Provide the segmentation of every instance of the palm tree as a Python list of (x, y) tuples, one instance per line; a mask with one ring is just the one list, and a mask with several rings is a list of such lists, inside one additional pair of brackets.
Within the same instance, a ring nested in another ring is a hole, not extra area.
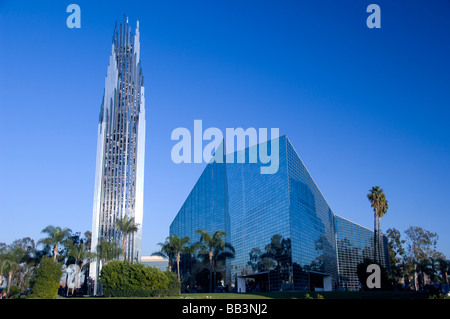
[(1, 260), (0, 261), (0, 286), (2, 286), (3, 282), (3, 274), (8, 268), (8, 259), (7, 261), (6, 256), (2, 256)]
[(382, 257), (382, 253), (381, 246), (382, 248), (381, 241), (381, 232), (380, 221), (382, 217), (386, 214), (387, 214), (388, 206), (388, 202), (384, 193), (381, 189), (379, 208), (378, 217), (377, 215), (378, 225), (378, 252), (381, 263)]
[(445, 284), (449, 283), (448, 282), (448, 272), (450, 269), (450, 261), (449, 261), (444, 258), (439, 258), (438, 261), (439, 265), (439, 269), (441, 273), (442, 281)]
[(422, 286), (425, 285), (425, 275), (430, 278), (432, 275), (432, 271), (431, 262), (429, 259), (425, 258), (426, 259), (423, 259), (418, 262), (416, 267), (417, 271), (420, 275), (420, 283)]
[(92, 238), (92, 234), (91, 231), (87, 231), (84, 233), (84, 237), (83, 242), (85, 245), (88, 251), (90, 251)]
[(121, 219), (116, 220), (116, 225), (119, 230), (122, 234), (122, 243), (123, 257), (123, 261), (125, 261), (126, 257), (126, 252), (127, 236), (134, 233), (138, 231), (139, 224), (136, 224), (134, 218), (130, 218), (126, 215)]
[(432, 283), (436, 283), (436, 279), (438, 278), (438, 272), (440, 264), (440, 262), (438, 258), (433, 257), (429, 257), (430, 265), (430, 270), (429, 277)]
[(112, 242), (105, 241), (103, 240), (98, 243), (96, 250), (97, 250), (95, 257), (102, 261), (103, 265), (107, 265), (109, 261), (116, 259), (122, 254), (122, 248), (118, 246), (116, 242), (112, 241)]
[(8, 274), (7, 287), (7, 294), (9, 295), (11, 284), (13, 277), (14, 274), (18, 271), (23, 260), (27, 252), (20, 247), (18, 247), (10, 246), (3, 260), (3, 265)]
[(38, 257), (36, 254), (36, 246), (33, 239), (26, 237), (25, 238), (14, 240), (10, 246), (9, 244), (9, 249), (15, 251), (19, 255), (18, 258), (19, 266), (17, 270), (14, 275), (15, 285), (19, 287), (21, 291), (25, 291), (29, 287), (30, 279), (33, 275), (35, 266), (38, 264)]
[(165, 243), (158, 243), (161, 247), (161, 252), (156, 252), (151, 255), (165, 257), (169, 259), (169, 270), (171, 270), (170, 262), (171, 264), (171, 258), (176, 257), (178, 281), (180, 278), (180, 265), (181, 253), (187, 253), (188, 249), (187, 245), (190, 241), (190, 239), (187, 235), (182, 238), (180, 238), (175, 234), (166, 238)]
[(51, 225), (45, 228), (41, 233), (45, 233), (49, 236), (46, 238), (42, 239), (38, 241), (38, 244), (42, 244), (50, 246), (53, 246), (53, 261), (56, 261), (56, 258), (58, 253), (58, 249), (59, 245), (64, 244), (69, 236), (70, 236), (72, 231), (68, 228), (61, 229), (60, 227), (56, 227)]
[(171, 273), (172, 269), (172, 264), (175, 258), (176, 254), (174, 251), (173, 247), (168, 240), (169, 236), (164, 243), (158, 243), (158, 245), (162, 247), (161, 248), (159, 252), (155, 252), (150, 255), (155, 256), (159, 256), (168, 259), (168, 269)]
[[(76, 272), (77, 287), (78, 285), (79, 275), (78, 271), (83, 269), (83, 267), (87, 265), (86, 260), (91, 258), (94, 257), (94, 254), (89, 252), (88, 247), (87, 245), (82, 242), (76, 242), (70, 241), (66, 246), (68, 251), (67, 256), (75, 259), (75, 265), (79, 266), (79, 268), (76, 268), (77, 274)], [(68, 294), (68, 289), (67, 292)]]
[(19, 263), (13, 257), (12, 259), (8, 259), (6, 262), (8, 275), (7, 284), (7, 295), (9, 295), (13, 275), (19, 268)]
[(206, 230), (199, 229), (194, 232), (201, 235), (200, 240), (195, 246), (200, 249), (199, 255), (203, 256), (209, 260), (210, 276), (210, 292), (212, 292), (213, 274), (214, 272), (214, 289), (215, 291), (215, 286), (216, 270), (217, 262), (222, 261), (227, 259), (225, 258), (233, 258), (235, 253), (234, 248), (231, 244), (224, 241), (223, 237), (227, 235), (224, 231), (217, 231), (211, 236)]
[(225, 245), (221, 248), (215, 250), (213, 256), (213, 270), (214, 286), (214, 291), (217, 280), (216, 279), (216, 273), (219, 265), (225, 265), (227, 259), (234, 258), (235, 256), (235, 251), (233, 246), (229, 243), (225, 242)]
[(382, 189), (378, 186), (374, 186), (369, 192), (367, 196), (374, 210), (374, 260), (376, 263), (377, 259), (377, 252), (378, 248), (377, 243), (377, 220), (380, 215), (380, 212), (382, 208), (382, 198), (384, 194)]
[(0, 286), (2, 286), (3, 282), (3, 275), (4, 271), (6, 271), (8, 265), (7, 258), (7, 248), (6, 244), (2, 243), (0, 243)]

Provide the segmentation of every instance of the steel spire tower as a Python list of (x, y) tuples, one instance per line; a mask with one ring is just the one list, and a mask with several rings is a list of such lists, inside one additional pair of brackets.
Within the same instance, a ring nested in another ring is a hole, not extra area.
[[(116, 221), (125, 217), (134, 218), (136, 224), (139, 224), (138, 231), (127, 236), (125, 258), (132, 262), (139, 261), (141, 248), (143, 211), (144, 166), (145, 140), (145, 104), (143, 80), (140, 58), (139, 20), (133, 36), (127, 17), (124, 16), (123, 23), (115, 27), (112, 48), (105, 80), (105, 85), (98, 126), (97, 151), (93, 210), (91, 251), (95, 252), (100, 241), (114, 242), (121, 247), (123, 234), (116, 228)], [(101, 269), (101, 261), (97, 260), (91, 263), (90, 270), (90, 276), (94, 281), (94, 294), (97, 294), (97, 284), (99, 273)]]

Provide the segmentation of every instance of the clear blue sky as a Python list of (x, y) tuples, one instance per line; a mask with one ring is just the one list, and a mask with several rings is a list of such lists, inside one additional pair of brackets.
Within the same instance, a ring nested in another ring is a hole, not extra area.
[[(403, 232), (412, 224), (439, 233), (439, 249), (450, 257), (449, 207), (450, 181), (449, 83), (450, 75), (450, 1), (362, 1), (210, 1), (0, 1), (0, 243), (23, 237), (42, 238), (41, 229), (51, 224), (82, 232), (91, 229), (98, 116), (100, 108), (115, 21), (127, 14), (133, 26), (139, 18), (141, 34), (141, 56), (146, 92), (147, 123), (143, 239), (143, 255), (151, 254), (168, 234), (170, 224), (203, 170), (205, 164), (174, 164), (171, 160), (171, 131), (178, 127), (193, 128), (193, 119), (202, 119), (204, 127), (280, 128), (280, 133), (288, 136), (335, 213), (372, 229), (373, 213), (366, 196), (372, 186), (381, 185), (390, 203), (389, 211), (382, 221), (383, 231), (392, 226)], [(81, 29), (68, 29), (66, 8), (71, 2), (81, 6)], [(366, 8), (372, 2), (381, 6), (381, 29), (368, 29)]]

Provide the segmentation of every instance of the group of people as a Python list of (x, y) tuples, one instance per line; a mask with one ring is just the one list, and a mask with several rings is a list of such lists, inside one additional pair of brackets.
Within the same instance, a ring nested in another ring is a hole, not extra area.
[(259, 283), (258, 283), (254, 281), (248, 280), (246, 284), (246, 292), (259, 292), (260, 290), (260, 288)]

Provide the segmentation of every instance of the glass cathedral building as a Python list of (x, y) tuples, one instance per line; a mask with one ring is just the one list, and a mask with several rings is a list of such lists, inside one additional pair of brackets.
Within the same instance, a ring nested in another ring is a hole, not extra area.
[[(96, 168), (93, 210), (91, 251), (95, 251), (100, 241), (116, 242), (121, 247), (122, 235), (116, 227), (116, 221), (126, 216), (134, 218), (139, 227), (137, 232), (127, 236), (126, 259), (134, 262), (140, 260), (143, 212), (144, 160), (145, 144), (145, 105), (143, 79), (140, 58), (139, 22), (138, 20), (134, 35), (126, 17), (122, 23), (115, 27), (111, 52), (105, 80), (105, 85), (98, 126)], [(97, 280), (101, 265), (94, 261), (90, 267), (90, 277), (95, 280), (94, 294), (97, 288)]]
[[(170, 235), (189, 236), (192, 242), (199, 241), (199, 235), (194, 233), (198, 229), (203, 229), (211, 233), (222, 229), (228, 234), (224, 239), (235, 247), (235, 258), (227, 260), (223, 269), (225, 285), (234, 286), (238, 292), (245, 292), (249, 282), (253, 282), (253, 288), (260, 291), (313, 290), (335, 290), (340, 289), (357, 290), (359, 284), (355, 267), (366, 257), (373, 258), (373, 232), (334, 214), (324, 197), (286, 136), (276, 139), (279, 147), (278, 170), (275, 174), (261, 174), (260, 168), (266, 164), (259, 162), (249, 164), (248, 153), (263, 146), (270, 150), (274, 140), (247, 148), (244, 153), (236, 152), (234, 156), (246, 156), (246, 163), (218, 163), (213, 161), (208, 164), (170, 226)], [(382, 262), (386, 267), (387, 246), (383, 244), (383, 255)], [(188, 270), (190, 265), (183, 264)]]

